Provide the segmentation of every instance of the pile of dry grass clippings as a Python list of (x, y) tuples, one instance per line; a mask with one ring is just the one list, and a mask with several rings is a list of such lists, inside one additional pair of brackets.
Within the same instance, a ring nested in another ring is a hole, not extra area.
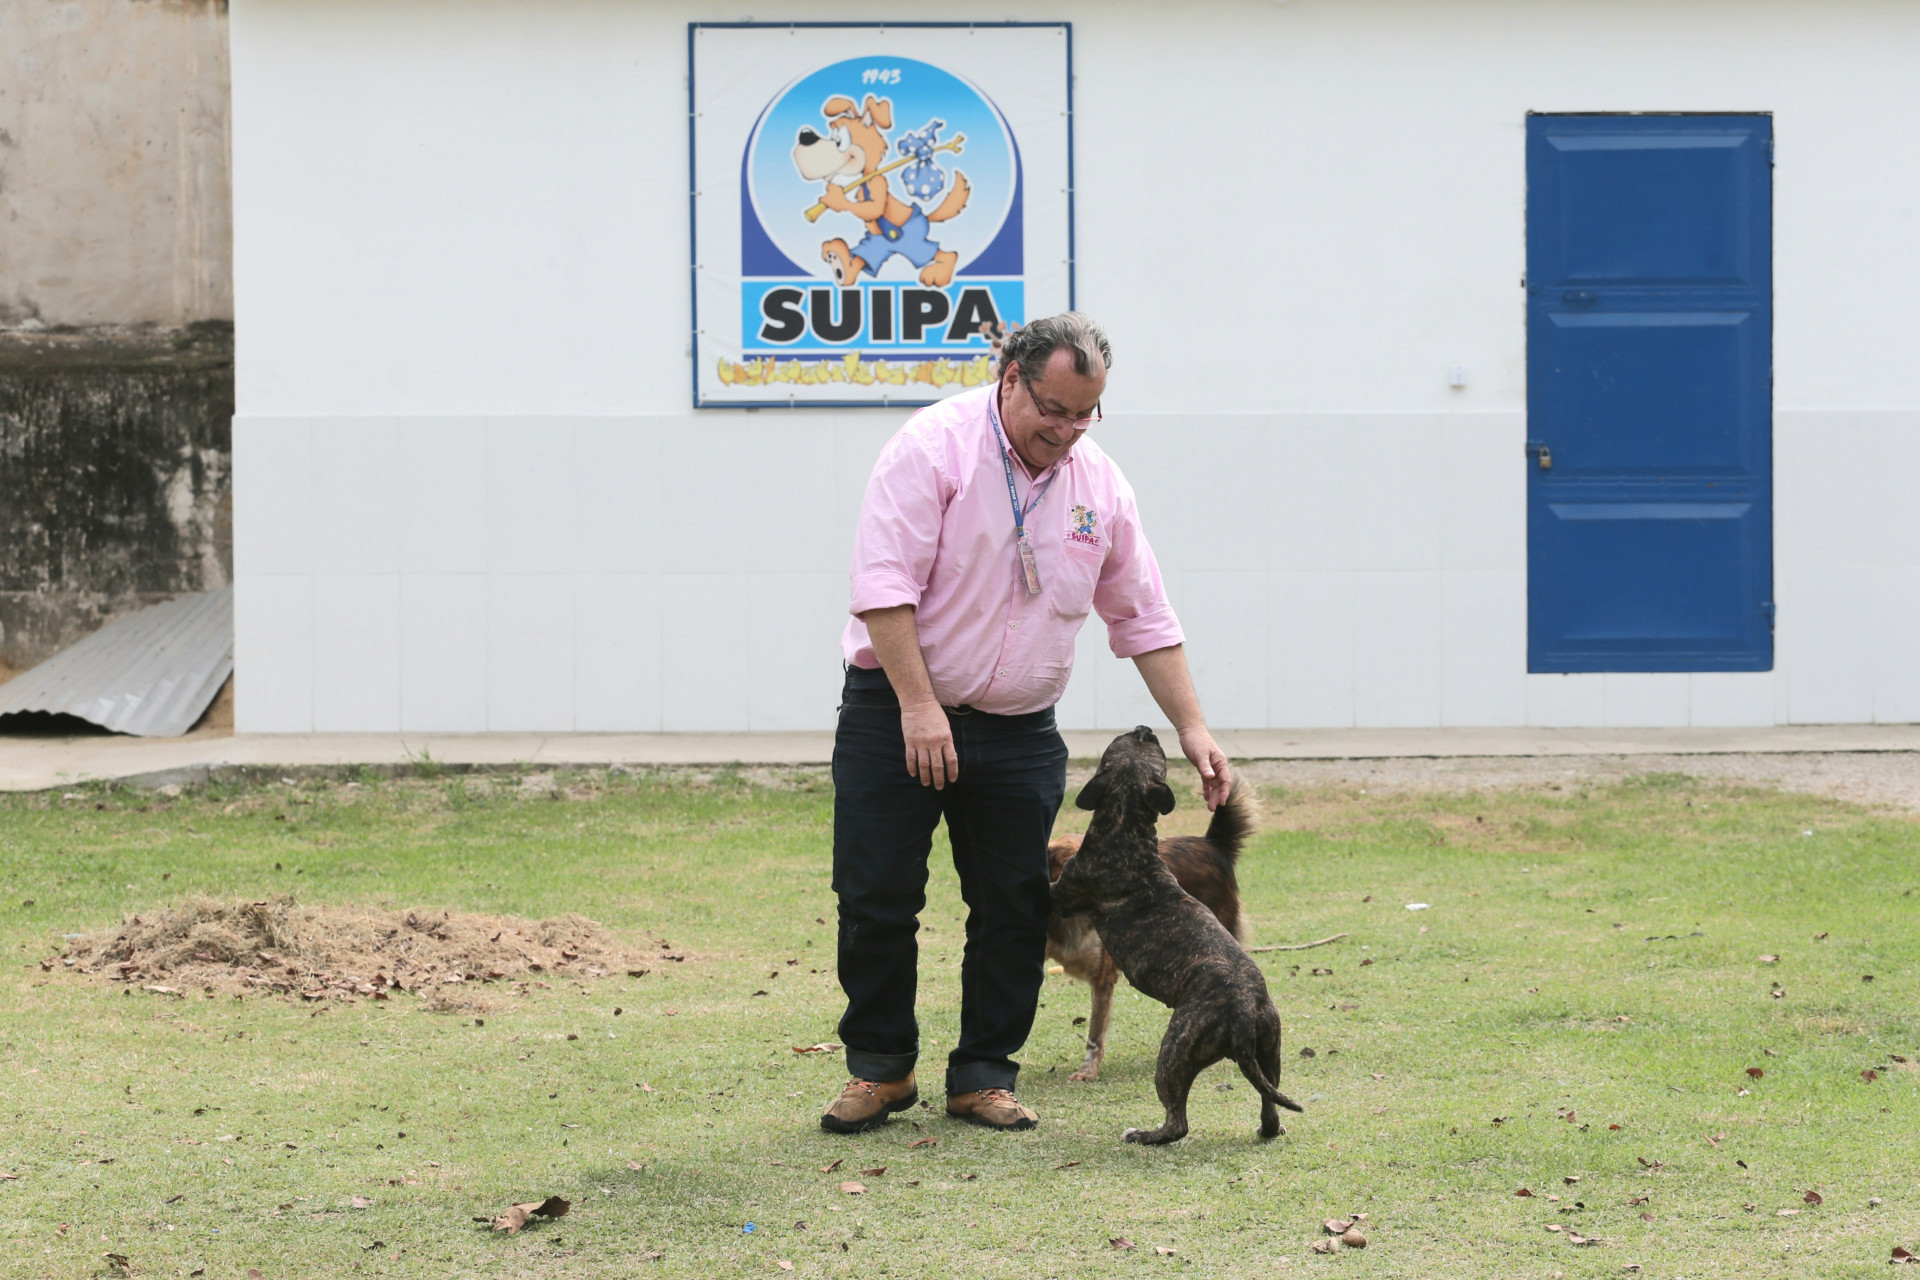
[(339, 906), (302, 906), (288, 896), (264, 901), (235, 903), (203, 898), (175, 907), (128, 917), (116, 931), (78, 939), (67, 954), (41, 961), (41, 967), (93, 974), (159, 994), (261, 994), (308, 1001), (386, 999), (396, 990), (431, 996), (430, 1008), (474, 1008), (477, 1002), (460, 996), (465, 984), (509, 981), (523, 994), (534, 978), (585, 980), (620, 974), (639, 978), (660, 960), (682, 961), (687, 957), (662, 943), (648, 952), (618, 942), (592, 921), (577, 915), (537, 921), (511, 916)]

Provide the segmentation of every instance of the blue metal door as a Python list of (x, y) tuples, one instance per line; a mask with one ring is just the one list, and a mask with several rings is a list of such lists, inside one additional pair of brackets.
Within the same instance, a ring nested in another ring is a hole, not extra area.
[(1771, 119), (1754, 115), (1535, 116), (1528, 118), (1527, 290), (1528, 317), (1529, 669), (1536, 672), (1768, 670), (1772, 667), (1771, 468)]

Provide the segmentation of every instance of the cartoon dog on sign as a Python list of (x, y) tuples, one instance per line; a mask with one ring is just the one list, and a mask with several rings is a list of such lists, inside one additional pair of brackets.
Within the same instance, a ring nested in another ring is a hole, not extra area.
[(853, 214), (865, 223), (867, 235), (852, 248), (840, 237), (823, 242), (822, 255), (838, 284), (853, 285), (863, 271), (872, 276), (896, 253), (918, 269), (920, 284), (930, 288), (945, 287), (953, 277), (959, 256), (928, 238), (930, 224), (950, 220), (964, 210), (972, 190), (964, 174), (956, 170), (951, 191), (931, 212), (896, 195), (885, 174), (904, 168), (901, 186), (917, 199), (931, 199), (946, 182), (945, 175), (931, 157), (934, 151), (960, 151), (965, 135), (936, 146), (937, 132), (945, 124), (937, 120), (901, 140), (902, 160), (886, 164), (893, 118), (892, 101), (869, 94), (858, 108), (849, 96), (831, 95), (822, 106), (827, 133), (802, 125), (792, 154), (799, 173), (806, 179), (825, 183), (821, 200), (806, 216), (813, 221), (825, 210)]

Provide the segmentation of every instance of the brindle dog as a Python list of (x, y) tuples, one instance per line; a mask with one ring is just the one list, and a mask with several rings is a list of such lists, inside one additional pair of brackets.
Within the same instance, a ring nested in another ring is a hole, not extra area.
[(1281, 1025), (1261, 970), (1211, 911), (1183, 890), (1159, 854), (1156, 817), (1172, 812), (1176, 799), (1166, 781), (1166, 756), (1153, 732), (1144, 725), (1115, 739), (1076, 802), (1095, 814), (1079, 850), (1053, 886), (1053, 907), (1058, 914), (1090, 916), (1105, 948), (1134, 987), (1173, 1009), (1156, 1065), (1156, 1089), (1166, 1115), (1156, 1130), (1127, 1129), (1123, 1140), (1154, 1145), (1176, 1141), (1188, 1133), (1186, 1106), (1193, 1080), (1204, 1068), (1224, 1059), (1233, 1061), (1261, 1097), (1261, 1138), (1280, 1134), (1278, 1108), (1303, 1109), (1279, 1090)]
[[(1236, 939), (1244, 943), (1247, 937), (1237, 885), (1236, 864), (1240, 852), (1257, 827), (1256, 804), (1251, 791), (1236, 783), (1228, 799), (1214, 812), (1205, 836), (1162, 837), (1158, 852), (1181, 887), (1208, 908)], [(1087, 1052), (1081, 1067), (1068, 1077), (1075, 1082), (1097, 1080), (1104, 1056), (1118, 974), (1114, 959), (1107, 954), (1091, 921), (1085, 917), (1065, 917), (1055, 914), (1049, 921), (1047, 956), (1059, 962), (1066, 974), (1090, 985), (1092, 994), (1086, 1038)], [(1049, 843), (1050, 880), (1058, 880), (1070, 860), (1078, 853), (1083, 836), (1065, 833)]]

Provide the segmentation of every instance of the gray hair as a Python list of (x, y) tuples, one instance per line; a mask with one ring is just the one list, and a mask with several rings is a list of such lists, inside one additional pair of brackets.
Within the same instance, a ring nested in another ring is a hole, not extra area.
[[(1072, 352), (1074, 372), (1084, 377), (1111, 368), (1111, 344), (1103, 327), (1082, 313), (1070, 311), (1034, 320), (1010, 333), (1003, 341), (999, 355), (1001, 371), (1010, 363), (1017, 363), (1027, 378), (1032, 381), (1036, 368), (1043, 377), (1053, 354), (1062, 349)], [(1100, 361), (1097, 371), (1094, 361)]]

